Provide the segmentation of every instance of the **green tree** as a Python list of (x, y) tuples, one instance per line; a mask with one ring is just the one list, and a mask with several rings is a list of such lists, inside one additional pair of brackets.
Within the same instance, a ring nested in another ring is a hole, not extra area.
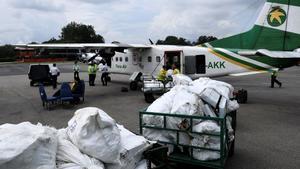
[(193, 43), (194, 45), (198, 45), (203, 44), (207, 42), (211, 42), (212, 41), (217, 40), (217, 38), (213, 36), (199, 36), (199, 37), (196, 42)]
[(5, 46), (0, 46), (0, 61), (15, 61), (16, 59), (16, 53), (14, 49), (14, 46), (10, 45), (3, 45)]
[(56, 38), (52, 37), (50, 40), (43, 42), (44, 44), (53, 43), (61, 43), (61, 40), (57, 40)]
[[(60, 41), (66, 43), (104, 43), (104, 39), (101, 35), (97, 34), (96, 33), (93, 26), (91, 25), (89, 25), (79, 24), (75, 22), (72, 22), (62, 28), (62, 31), (60, 37)], [(54, 40), (53, 38), (52, 41)]]
[(192, 45), (192, 43), (184, 38), (180, 37), (179, 38), (175, 36), (168, 36), (164, 39), (166, 40), (158, 40), (156, 44), (160, 45), (164, 44), (162, 45), (188, 45), (188, 46)]

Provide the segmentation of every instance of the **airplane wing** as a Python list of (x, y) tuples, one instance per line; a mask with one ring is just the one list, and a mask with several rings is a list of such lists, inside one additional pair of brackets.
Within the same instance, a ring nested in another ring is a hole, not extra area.
[(147, 49), (151, 48), (151, 46), (140, 44), (131, 44), (113, 43), (63, 43), (59, 44), (58, 43), (54, 44), (15, 44), (14, 46), (18, 47), (37, 48), (57, 49), (109, 49), (107, 48), (116, 49), (126, 49), (130, 48), (141, 49)]
[(296, 58), (294, 59), (300, 58), (300, 52), (292, 51), (293, 52), (287, 51), (271, 51), (264, 49), (261, 49), (257, 50), (256, 54), (258, 54), (274, 58), (291, 58), (289, 59)]

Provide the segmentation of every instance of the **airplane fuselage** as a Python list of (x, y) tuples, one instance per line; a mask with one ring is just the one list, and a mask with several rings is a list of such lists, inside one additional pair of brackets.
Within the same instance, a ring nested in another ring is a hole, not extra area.
[(173, 63), (177, 64), (181, 72), (193, 78), (196, 78), (205, 76), (209, 77), (240, 73), (252, 71), (267, 71), (274, 68), (278, 68), (274, 60), (268, 64), (257, 60), (257, 56), (250, 57), (248, 56), (243, 56), (225, 49), (217, 49), (193, 46), (194, 47), (180, 46), (158, 45), (153, 45), (150, 49), (142, 50), (129, 49), (122, 53), (116, 53), (115, 56), (111, 58), (112, 63), (110, 71), (114, 73), (129, 74), (139, 71), (146, 75), (151, 75), (156, 76), (163, 65), (172, 65)]

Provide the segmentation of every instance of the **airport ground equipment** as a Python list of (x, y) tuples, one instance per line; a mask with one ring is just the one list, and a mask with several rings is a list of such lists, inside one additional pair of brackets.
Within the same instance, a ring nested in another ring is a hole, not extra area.
[(33, 64), (29, 66), (28, 76), (30, 80), (30, 86), (32, 86), (36, 83), (48, 84), (52, 84), (52, 80), (50, 72), (50, 66), (47, 64)]
[(130, 81), (130, 90), (133, 90), (134, 91), (138, 89), (138, 85), (140, 81), (141, 83), (141, 76), (144, 75), (140, 72), (134, 72), (129, 79)]
[[(223, 169), (225, 165), (227, 159), (234, 154), (234, 147), (235, 139), (232, 141), (229, 140), (227, 127), (226, 126), (226, 117), (228, 116), (232, 117), (232, 127), (235, 132), (236, 126), (236, 111), (230, 112), (224, 118), (216, 117), (193, 116), (187, 115), (170, 114), (162, 113), (158, 113), (146, 112), (146, 109), (139, 112), (139, 120), (140, 134), (143, 135), (143, 130), (147, 128), (150, 129), (157, 130), (160, 132), (176, 132), (176, 142), (163, 142), (159, 141), (153, 148), (143, 153), (148, 161), (148, 169), (168, 169), (191, 168), (197, 168), (201, 167)], [(210, 120), (215, 121), (219, 124), (220, 128), (220, 133), (201, 133), (193, 132), (191, 126), (185, 130), (167, 128), (166, 121), (169, 118), (178, 118), (187, 119), (192, 127), (195, 120)], [(200, 135), (206, 135), (215, 136), (220, 138), (220, 147), (217, 149), (213, 149), (195, 146), (187, 145), (181, 145), (179, 142), (179, 133), (195, 134)], [(193, 149), (200, 149), (212, 151), (218, 151), (220, 154), (220, 160), (205, 161), (201, 161), (193, 158)], [(163, 121), (163, 127), (159, 127), (147, 126), (144, 122), (142, 117), (146, 115), (160, 116)], [(168, 155), (168, 147), (165, 145), (174, 145), (175, 147), (174, 152)], [(179, 151), (179, 148), (181, 148), (186, 151)], [(155, 167), (152, 166), (153, 163)]]
[(142, 91), (144, 94), (145, 100), (147, 103), (151, 103), (155, 100), (155, 96), (153, 95), (161, 95), (169, 91), (171, 91), (169, 90), (175, 86), (175, 85), (171, 79), (164, 81), (160, 81), (156, 79), (152, 76), (142, 76)]

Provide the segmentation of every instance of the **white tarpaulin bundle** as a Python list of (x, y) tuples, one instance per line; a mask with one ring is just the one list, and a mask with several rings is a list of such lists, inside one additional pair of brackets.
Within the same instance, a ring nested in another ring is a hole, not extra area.
[(49, 169), (56, 169), (55, 157), (56, 159), (57, 139), (57, 133), (56, 129), (39, 125), (34, 125), (28, 122), (24, 122), (16, 125), (14, 124), (5, 124), (0, 126), (0, 169)]
[(103, 111), (100, 109), (92, 107), (80, 109), (75, 112), (73, 117), (68, 123), (67, 134), (72, 143), (78, 147), (80, 151), (88, 155), (100, 160), (105, 163), (118, 163), (120, 157), (121, 143), (120, 132), (118, 128), (114, 119), (113, 119)]
[[(189, 115), (193, 115), (215, 117), (223, 117), (230, 112), (238, 109), (239, 105), (236, 101), (232, 101), (234, 88), (229, 84), (207, 78), (200, 78), (194, 81), (189, 81), (187, 76), (185, 79), (183, 75), (173, 78), (178, 81), (175, 83), (178, 84), (169, 91), (155, 101), (148, 107), (147, 112)], [(158, 140), (160, 141), (176, 143), (176, 132), (167, 131), (161, 132), (161, 130), (149, 129), (145, 128), (143, 131), (145, 137), (151, 140)], [(191, 143), (195, 146), (200, 146), (206, 143), (215, 143), (213, 145), (219, 145), (219, 139), (209, 137), (197, 138), (192, 140), (190, 136), (185, 133), (180, 133), (179, 143), (184, 144), (190, 144)], [(188, 119), (170, 117), (166, 117), (166, 127), (172, 129), (182, 129), (184, 123), (186, 128), (191, 127), (185, 124), (190, 124)], [(156, 127), (163, 127), (163, 116), (153, 115), (144, 115), (143, 120), (146, 125)], [(208, 156), (203, 155), (203, 150), (199, 149), (195, 154), (199, 156), (197, 159), (207, 159), (207, 160), (219, 158), (219, 155), (215, 153), (204, 153)], [(230, 139), (233, 140), (234, 138), (229, 118), (227, 118), (227, 126), (230, 135)], [(199, 124), (201, 128), (205, 128), (205, 125), (211, 125), (208, 123), (204, 123), (200, 120), (193, 121), (193, 125)], [(217, 107), (218, 111), (215, 111)]]
[(87, 155), (81, 153), (77, 147), (69, 140), (65, 129), (60, 129), (58, 132), (58, 138), (57, 157), (56, 155), (57, 163), (57, 168), (60, 169), (104, 169), (104, 164), (100, 161)]

